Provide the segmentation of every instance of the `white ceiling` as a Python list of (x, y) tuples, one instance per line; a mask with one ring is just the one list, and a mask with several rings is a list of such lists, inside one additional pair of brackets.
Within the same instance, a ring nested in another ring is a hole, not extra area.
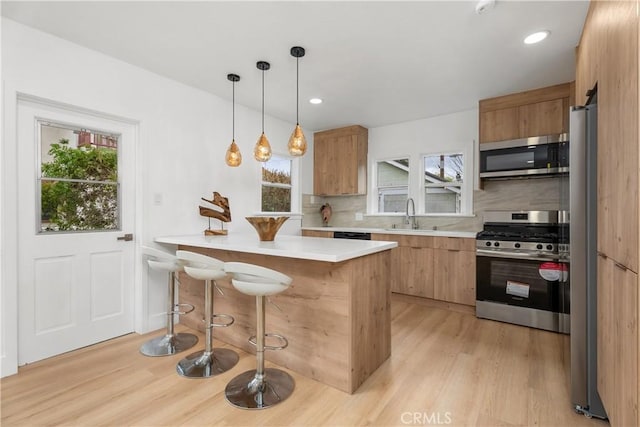
[[(476, 1), (298, 2), (229, 2), (211, 1), (189, 2), (3, 2), (1, 15), (230, 100), (231, 84), (225, 76), (231, 72), (239, 74), (242, 80), (236, 84), (236, 102), (260, 111), (261, 99), (261, 75), (255, 64), (259, 59), (271, 62), (271, 69), (265, 73), (265, 109), (267, 114), (289, 121), (295, 121), (295, 59), (288, 54), (291, 46), (303, 46), (308, 53), (300, 61), (300, 123), (307, 130), (319, 130), (353, 124), (374, 127), (475, 108), (480, 99), (574, 80), (574, 48), (578, 43), (588, 6), (588, 1), (497, 1), (494, 8), (480, 15), (475, 13)], [(551, 30), (550, 38), (537, 45), (525, 45), (521, 42), (527, 34), (540, 29)], [(308, 104), (309, 97), (321, 97), (325, 102), (320, 105)]]

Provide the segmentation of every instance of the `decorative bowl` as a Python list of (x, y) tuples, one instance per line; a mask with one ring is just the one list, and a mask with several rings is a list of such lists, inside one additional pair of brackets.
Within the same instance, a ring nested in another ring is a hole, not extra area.
[(261, 241), (273, 241), (276, 234), (282, 225), (289, 217), (285, 216), (278, 217), (258, 216), (254, 216), (252, 217), (245, 217), (248, 222), (255, 228), (258, 234)]

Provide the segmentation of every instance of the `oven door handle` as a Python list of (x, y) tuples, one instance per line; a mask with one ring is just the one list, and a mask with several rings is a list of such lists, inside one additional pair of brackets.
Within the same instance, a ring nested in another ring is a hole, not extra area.
[(475, 250), (478, 256), (489, 257), (505, 258), (518, 259), (538, 261), (549, 261), (560, 262), (562, 258), (548, 256), (548, 257), (537, 255), (539, 254), (528, 252), (521, 252), (499, 251), (493, 251), (479, 248)]

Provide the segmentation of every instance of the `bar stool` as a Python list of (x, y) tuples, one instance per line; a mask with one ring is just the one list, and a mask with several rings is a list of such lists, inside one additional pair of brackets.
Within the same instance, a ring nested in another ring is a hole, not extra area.
[[(295, 386), (293, 378), (287, 372), (273, 368), (264, 368), (264, 350), (280, 350), (288, 347), (288, 341), (282, 335), (265, 333), (265, 296), (277, 294), (285, 290), (290, 286), (292, 279), (286, 275), (270, 269), (250, 264), (234, 262), (226, 262), (224, 268), (226, 273), (232, 274), (232, 284), (238, 291), (248, 295), (256, 296), (257, 329), (256, 336), (249, 337), (249, 342), (256, 346), (257, 368), (243, 373), (232, 379), (227, 385), (225, 391), (225, 397), (234, 406), (245, 409), (262, 409), (267, 408), (283, 401), (291, 395)], [(275, 337), (282, 341), (282, 346), (265, 346), (265, 337)]]
[[(174, 333), (174, 314), (183, 315), (189, 313), (195, 309), (191, 304), (175, 304), (175, 296), (178, 284), (176, 280), (176, 273), (184, 270), (176, 257), (170, 254), (155, 250), (151, 250), (153, 259), (149, 259), (148, 264), (151, 269), (166, 272), (168, 275), (168, 303), (166, 328), (166, 332), (164, 336), (154, 338), (146, 342), (140, 347), (140, 351), (143, 355), (152, 357), (172, 355), (193, 347), (199, 341), (196, 335), (188, 333)], [(188, 307), (187, 311), (179, 311), (179, 307)]]
[[(178, 362), (176, 369), (179, 375), (190, 378), (204, 378), (214, 376), (227, 371), (237, 364), (239, 357), (237, 353), (229, 349), (221, 348), (213, 349), (213, 327), (228, 327), (234, 323), (234, 317), (224, 314), (213, 314), (213, 289), (215, 285), (215, 281), (226, 276), (223, 270), (224, 263), (217, 259), (196, 253), (181, 250), (176, 252), (178, 259), (185, 262), (184, 269), (185, 273), (196, 280), (205, 280), (205, 302), (204, 311), (205, 333), (205, 350), (193, 353)], [(214, 323), (215, 318), (227, 319), (227, 323)]]

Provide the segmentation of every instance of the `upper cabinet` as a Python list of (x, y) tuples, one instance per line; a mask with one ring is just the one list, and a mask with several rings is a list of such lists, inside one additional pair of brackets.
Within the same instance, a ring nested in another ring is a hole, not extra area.
[(479, 127), (480, 143), (564, 133), (568, 132), (568, 125), (569, 107), (571, 103), (571, 83), (562, 84), (479, 101)]
[(640, 271), (640, 227), (639, 196), (640, 182), (639, 119), (640, 115), (639, 90), (639, 20), (636, 2), (601, 2), (590, 3), (589, 12), (581, 40), (576, 52), (576, 98), (579, 104), (585, 104), (587, 97), (586, 92), (597, 84), (598, 121), (597, 136), (597, 207), (598, 251), (637, 273)]
[(343, 195), (366, 194), (368, 134), (368, 130), (361, 126), (356, 125), (347, 127), (314, 133), (314, 195)]

